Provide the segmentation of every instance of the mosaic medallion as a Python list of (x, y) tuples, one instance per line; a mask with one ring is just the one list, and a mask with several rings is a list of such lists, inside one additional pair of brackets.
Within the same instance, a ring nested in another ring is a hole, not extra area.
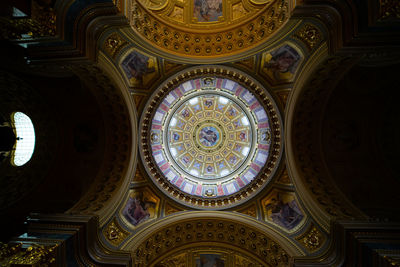
[(217, 199), (235, 194), (243, 190), (255, 180), (271, 158), (276, 161), (276, 155), (270, 158), (270, 150), (273, 140), (271, 123), (267, 111), (254, 94), (237, 82), (231, 79), (215, 76), (206, 76), (184, 81), (168, 91), (143, 125), (147, 125), (149, 139), (144, 138), (142, 142), (151, 141), (144, 146), (143, 154), (148, 150), (154, 163), (157, 169), (153, 167), (148, 169), (149, 173), (157, 179), (165, 179), (165, 184), (185, 194), (201, 199)]

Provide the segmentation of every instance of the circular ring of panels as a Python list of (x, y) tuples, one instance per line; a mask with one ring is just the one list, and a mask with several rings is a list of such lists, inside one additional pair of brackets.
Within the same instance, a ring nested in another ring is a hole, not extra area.
[(184, 204), (204, 208), (225, 208), (251, 196), (268, 182), (275, 170), (277, 161), (280, 157), (280, 140), (281, 126), (276, 107), (268, 93), (254, 80), (247, 86), (236, 80), (234, 72), (227, 72), (223, 75), (217, 71), (219, 67), (215, 67), (215, 74), (210, 68), (210, 73), (199, 75), (188, 75), (178, 76), (160, 86), (148, 103), (142, 118), (141, 129), (142, 134), (141, 152), (147, 171), (156, 184), (170, 196)]

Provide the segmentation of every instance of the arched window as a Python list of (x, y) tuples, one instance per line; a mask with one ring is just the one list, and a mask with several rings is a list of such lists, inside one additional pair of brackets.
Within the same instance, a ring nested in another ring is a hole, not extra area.
[(35, 134), (34, 127), (30, 118), (25, 114), (21, 112), (14, 112), (11, 116), (12, 125), (15, 130), (15, 133), (17, 137), (15, 146), (11, 156), (11, 163), (16, 166), (21, 166), (27, 163), (31, 158), (34, 151), (35, 143)]

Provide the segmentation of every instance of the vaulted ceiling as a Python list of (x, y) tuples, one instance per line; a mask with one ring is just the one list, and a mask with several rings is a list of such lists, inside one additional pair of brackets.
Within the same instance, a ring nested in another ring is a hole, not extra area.
[[(0, 210), (5, 226), (2, 230), (3, 241), (10, 241), (10, 237), (26, 233), (10, 242), (37, 243), (54, 249), (38, 260), (48, 261), (52, 256), (57, 264), (153, 266), (201, 266), (207, 261), (224, 266), (295, 266), (356, 264), (398, 264), (399, 239), (399, 193), (398, 156), (399, 114), (395, 97), (400, 59), (400, 7), (397, 1), (364, 1), (224, 0), (182, 1), (178, 0), (54, 1), (5, 1), (1, 16), (0, 123), (9, 122), (11, 112), (22, 111), (32, 119), (37, 135), (35, 151), (30, 161), (22, 167), (13, 166), (7, 157), (0, 162)], [(10, 252), (1, 261), (10, 260), (14, 254)], [(15, 15), (17, 9), (25, 15)]]

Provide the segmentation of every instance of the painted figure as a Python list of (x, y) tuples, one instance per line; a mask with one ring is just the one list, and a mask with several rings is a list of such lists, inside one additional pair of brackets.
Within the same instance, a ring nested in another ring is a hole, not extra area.
[(241, 141), (246, 141), (246, 133), (244, 132), (240, 132), (239, 137)]
[(204, 105), (208, 108), (210, 108), (213, 104), (213, 100), (208, 100), (208, 99), (204, 101)]
[(209, 165), (209, 166), (206, 167), (206, 171), (209, 173), (212, 173), (214, 169), (213, 167)]
[(241, 148), (242, 150), (242, 145), (238, 144), (236, 144), (234, 150), (238, 152), (240, 152)]
[(293, 74), (295, 71), (300, 57), (297, 51), (288, 45), (286, 45), (276, 50), (271, 53), (271, 59), (265, 65), (266, 68), (272, 69), (278, 71), (282, 73), (289, 72)]
[(278, 193), (276, 198), (272, 198), (270, 202), (266, 206), (267, 213), (269, 210), (271, 211), (270, 218), (273, 222), (289, 230), (295, 227), (303, 219), (303, 215), (297, 204), (295, 200), (290, 201), (285, 203), (281, 198), (280, 192)]
[(300, 60), (300, 55), (295, 49), (288, 45), (285, 45), (270, 53), (266, 55), (266, 62), (264, 63), (264, 67), (270, 74), (274, 78), (278, 80), (291, 80), (296, 71)]
[(242, 126), (242, 125), (239, 119), (233, 122), (233, 123), (236, 129), (237, 128)]
[(188, 164), (190, 160), (191, 159), (187, 156), (183, 156), (182, 158), (182, 162), (185, 164)]
[(183, 109), (181, 113), (182, 117), (186, 118), (190, 116), (190, 115), (189, 111), (185, 108), (186, 109)]
[(222, 0), (194, 0), (194, 17), (196, 17), (199, 22), (209, 22), (218, 21), (218, 17), (222, 16)]
[(157, 133), (153, 132), (151, 132), (151, 136), (150, 138), (152, 143), (158, 143), (159, 139), (159, 137)]
[(264, 131), (263, 133), (262, 131), (261, 137), (261, 141), (265, 142), (269, 142), (270, 140), (270, 132), (268, 131)]
[(200, 254), (200, 258), (196, 260), (196, 267), (223, 267), (225, 266), (225, 262), (221, 257), (220, 255), (208, 254)]
[(229, 116), (233, 117), (236, 116), (237, 112), (234, 108), (232, 108), (232, 107), (228, 109), (228, 112)]
[(146, 56), (138, 53), (139, 52), (133, 51), (135, 52), (130, 53), (123, 61), (121, 65), (125, 72), (129, 80), (133, 78), (136, 79), (139, 84), (143, 84), (143, 78), (145, 74), (151, 73), (155, 71), (155, 67), (149, 67), (149, 57)]
[(130, 197), (123, 211), (123, 214), (128, 221), (135, 226), (146, 220), (150, 217), (149, 208), (153, 207), (153, 209), (156, 205), (156, 203), (149, 201), (145, 198), (144, 198), (142, 193), (139, 193), (136, 197), (132, 198)]
[(236, 163), (237, 159), (237, 157), (233, 155), (229, 157), (229, 163), (232, 165)]
[(173, 138), (176, 142), (177, 141), (180, 139), (180, 135), (179, 134), (174, 132), (173, 134)]
[(202, 144), (208, 147), (213, 146), (215, 145), (219, 137), (218, 134), (217, 130), (213, 127), (205, 127), (201, 129), (199, 135), (199, 139)]

